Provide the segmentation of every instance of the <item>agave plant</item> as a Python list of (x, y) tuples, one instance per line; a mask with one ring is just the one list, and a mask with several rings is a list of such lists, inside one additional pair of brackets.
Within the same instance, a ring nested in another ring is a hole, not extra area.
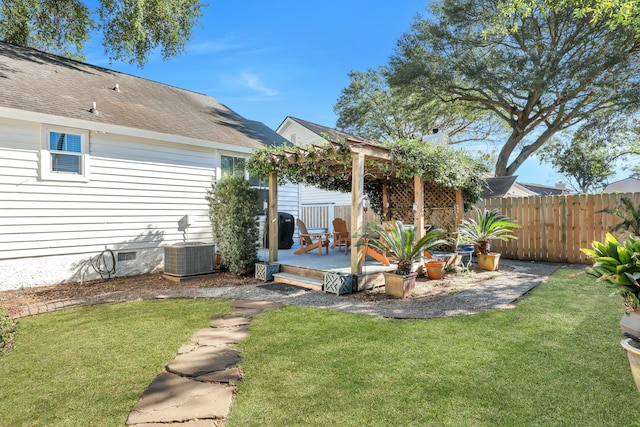
[(422, 255), (423, 251), (428, 250), (440, 245), (448, 244), (448, 240), (440, 239), (446, 232), (441, 229), (430, 229), (423, 237), (416, 241), (417, 229), (416, 225), (405, 225), (399, 221), (390, 221), (382, 223), (369, 223), (366, 230), (373, 235), (368, 234), (361, 239), (356, 243), (360, 246), (365, 244), (383, 253), (389, 257), (396, 259), (398, 263), (396, 274), (402, 275), (406, 275), (411, 273), (414, 262), (418, 260)]
[(581, 251), (594, 260), (594, 265), (587, 270), (587, 274), (596, 277), (598, 281), (606, 282), (616, 288), (622, 297), (627, 311), (639, 311), (640, 301), (640, 239), (632, 237), (621, 243), (610, 233), (607, 234), (604, 242), (592, 241), (592, 249), (581, 248)]
[(516, 239), (517, 237), (512, 234), (513, 229), (522, 228), (514, 219), (500, 214), (497, 209), (491, 210), (481, 210), (477, 208), (475, 210), (477, 220), (472, 218), (463, 220), (457, 230), (458, 238), (467, 240), (477, 245), (479, 253), (486, 254), (490, 252), (490, 240), (501, 240)]

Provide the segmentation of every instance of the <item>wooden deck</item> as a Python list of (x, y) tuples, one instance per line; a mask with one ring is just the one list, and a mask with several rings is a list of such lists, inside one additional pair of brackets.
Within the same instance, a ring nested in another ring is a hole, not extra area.
[[(278, 258), (277, 262), (280, 266), (280, 273), (274, 275), (274, 281), (293, 284), (316, 290), (322, 290), (322, 283), (326, 272), (333, 272), (351, 274), (350, 262), (351, 258), (350, 248), (347, 255), (337, 247), (329, 250), (328, 254), (324, 252), (320, 256), (316, 250), (298, 255), (293, 254), (300, 247), (296, 244), (291, 249), (278, 251)], [(354, 292), (385, 284), (382, 272), (395, 270), (396, 265), (386, 266), (368, 257), (363, 264), (362, 274), (357, 277), (353, 288)], [(262, 262), (268, 260), (268, 249), (259, 249), (259, 257)]]

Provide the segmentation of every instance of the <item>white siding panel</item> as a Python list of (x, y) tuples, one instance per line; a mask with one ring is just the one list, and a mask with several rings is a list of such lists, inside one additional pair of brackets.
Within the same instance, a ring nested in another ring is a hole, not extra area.
[(324, 190), (309, 186), (301, 186), (300, 194), (301, 200), (301, 204), (316, 204), (333, 203), (336, 205), (351, 205), (352, 202), (351, 193), (344, 193)]
[[(0, 289), (93, 279), (97, 273), (90, 268), (89, 260), (107, 249), (115, 251), (133, 251), (137, 253), (136, 261), (117, 264), (117, 275), (123, 275), (153, 271), (162, 266), (163, 246), (188, 240), (212, 243), (206, 196), (216, 172), (218, 153), (215, 149), (181, 146), (154, 140), (128, 139), (110, 134), (90, 132), (90, 182), (42, 181), (38, 178), (41, 125), (22, 121), (0, 119), (0, 279)], [(299, 197), (297, 184), (279, 187), (279, 209), (298, 217)], [(185, 214), (189, 216), (190, 227), (186, 230), (178, 227)]]

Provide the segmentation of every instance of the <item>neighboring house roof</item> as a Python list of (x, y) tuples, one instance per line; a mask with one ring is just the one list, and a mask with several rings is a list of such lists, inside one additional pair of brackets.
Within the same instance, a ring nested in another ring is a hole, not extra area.
[(526, 183), (519, 183), (524, 187), (534, 192), (538, 195), (558, 195), (565, 194), (569, 192), (562, 184), (558, 184), (555, 186), (551, 186), (538, 184)]
[(374, 142), (364, 138), (335, 129), (320, 125), (300, 119), (288, 115), (278, 128), (279, 130), (283, 125), (283, 124), (289, 120), (296, 122), (324, 139), (335, 142), (343, 141), (348, 139), (359, 142)]
[(611, 183), (604, 188), (604, 193), (625, 192), (640, 192), (640, 180), (633, 178), (627, 178)]
[(495, 177), (489, 178), (483, 181), (482, 186), (482, 191), (481, 198), (497, 198), (506, 197), (509, 191), (515, 182), (518, 176), (504, 176), (502, 177)]
[[(250, 148), (258, 148), (265, 144), (279, 144), (285, 139), (262, 123), (245, 119), (212, 97), (111, 70), (91, 65), (35, 50), (0, 42), (0, 107), (15, 109), (157, 132), (208, 141), (218, 142)], [(95, 101), (98, 115), (91, 111)]]
[(482, 185), (482, 190), (481, 199), (491, 198), (518, 197), (527, 197), (536, 195), (538, 194), (528, 189), (516, 182), (517, 176), (502, 176), (500, 177), (493, 177), (485, 179)]

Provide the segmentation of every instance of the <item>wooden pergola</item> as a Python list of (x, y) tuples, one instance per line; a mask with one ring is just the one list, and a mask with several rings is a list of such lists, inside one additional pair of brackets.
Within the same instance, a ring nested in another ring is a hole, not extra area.
[[(364, 214), (364, 182), (377, 181), (381, 184), (383, 205), (386, 206), (388, 198), (387, 184), (390, 180), (389, 173), (384, 171), (379, 167), (370, 167), (366, 166), (368, 159), (374, 159), (392, 166), (395, 162), (388, 148), (377, 145), (355, 140), (345, 140), (349, 152), (345, 152), (343, 144), (330, 142), (332, 152), (330, 156), (326, 156), (326, 150), (316, 146), (297, 147), (291, 151), (286, 151), (282, 154), (273, 154), (271, 160), (275, 165), (277, 170), (280, 165), (297, 163), (312, 162), (320, 169), (323, 165), (328, 173), (342, 176), (346, 174), (351, 174), (351, 183), (352, 205), (350, 222), (351, 236), (351, 274), (356, 275), (362, 274), (362, 247), (356, 245), (358, 237), (365, 233)], [(278, 189), (278, 174), (276, 170), (269, 175), (269, 195), (268, 218), (272, 218), (269, 224), (269, 262), (277, 262), (278, 258)], [(425, 222), (424, 185), (422, 177), (417, 174), (413, 178), (413, 201), (414, 223), (417, 228), (418, 240), (425, 234)], [(456, 223), (461, 222), (463, 209), (462, 191), (458, 189), (455, 193)], [(321, 158), (313, 155), (314, 151), (325, 156)], [(406, 179), (390, 178), (396, 181), (407, 181)]]

